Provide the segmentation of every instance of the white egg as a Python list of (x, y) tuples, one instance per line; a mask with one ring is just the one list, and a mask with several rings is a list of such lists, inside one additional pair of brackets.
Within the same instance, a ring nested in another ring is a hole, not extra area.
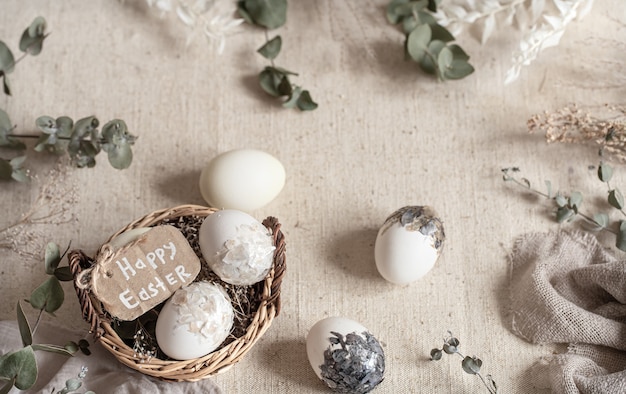
[(210, 215), (205, 218), (199, 230), (199, 243), (203, 256), (209, 267), (213, 271), (225, 282), (235, 285), (251, 285), (264, 279), (272, 267), (274, 251), (273, 238), (269, 230), (261, 223), (247, 213), (235, 210), (221, 210)]
[(188, 286), (177, 290), (174, 294), (165, 304), (159, 314), (156, 324), (156, 338), (159, 348), (170, 358), (178, 360), (187, 360), (205, 356), (217, 348), (228, 336), (232, 328), (234, 320), (234, 311), (230, 299), (225, 291), (218, 285), (207, 282), (194, 282)]
[(441, 252), (445, 238), (442, 222), (437, 216), (433, 208), (426, 206), (408, 206), (398, 210), (388, 217), (378, 232), (375, 244), (375, 260), (377, 269), (383, 278), (390, 282), (397, 284), (407, 284), (415, 281), (427, 274), (433, 267)]
[(366, 328), (356, 321), (341, 317), (330, 317), (321, 320), (312, 326), (306, 338), (306, 347), (308, 359), (316, 375), (334, 391), (356, 393), (368, 393), (382, 381), (385, 368), (384, 352), (379, 342)]
[(263, 151), (251, 149), (239, 149), (229, 151), (219, 155), (211, 160), (201, 173), (199, 185), (202, 196), (208, 204), (216, 208), (235, 209), (245, 211), (253, 211), (266, 205), (276, 198), (284, 186), (286, 175), (284, 167), (278, 159)]

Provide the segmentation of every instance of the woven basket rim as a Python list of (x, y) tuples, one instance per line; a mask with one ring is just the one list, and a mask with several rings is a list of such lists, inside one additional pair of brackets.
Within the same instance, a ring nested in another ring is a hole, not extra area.
[(276, 218), (270, 216), (263, 221), (264, 225), (272, 230), (275, 246), (273, 266), (264, 280), (260, 305), (244, 335), (217, 350), (202, 357), (189, 360), (163, 360), (156, 358), (147, 359), (139, 356), (118, 335), (111, 326), (112, 321), (101, 304), (85, 286), (77, 281), (82, 277), (81, 273), (96, 262), (106, 243), (121, 233), (134, 228), (151, 226), (168, 219), (192, 215), (207, 216), (220, 210), (214, 208), (188, 204), (154, 211), (129, 223), (112, 235), (99, 249), (93, 259), (80, 250), (71, 251), (67, 256), (74, 279), (74, 285), (84, 318), (90, 325), (90, 329), (97, 341), (121, 363), (144, 374), (172, 381), (197, 381), (227, 370), (240, 360), (252, 347), (270, 326), (273, 320), (280, 312), (280, 290), (285, 270), (285, 245), (284, 236), (280, 229), (280, 224)]

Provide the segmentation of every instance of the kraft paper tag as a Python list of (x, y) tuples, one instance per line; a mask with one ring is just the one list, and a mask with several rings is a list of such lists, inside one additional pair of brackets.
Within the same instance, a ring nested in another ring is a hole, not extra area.
[(104, 261), (98, 262), (92, 273), (91, 288), (95, 296), (101, 301), (108, 312), (121, 320), (133, 320), (167, 299), (179, 288), (192, 282), (200, 272), (201, 262), (181, 232), (173, 226), (165, 225), (152, 228), (127, 247), (123, 247)]

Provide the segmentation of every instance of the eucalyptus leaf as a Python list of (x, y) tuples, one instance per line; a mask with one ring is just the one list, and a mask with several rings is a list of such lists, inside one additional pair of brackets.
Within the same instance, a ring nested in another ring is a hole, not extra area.
[(560, 223), (571, 220), (575, 215), (575, 210), (571, 209), (566, 206), (563, 206), (558, 208), (556, 216), (557, 222)]
[(406, 45), (406, 51), (413, 60), (420, 62), (425, 55), (428, 45), (431, 40), (431, 30), (429, 25), (420, 25), (415, 29), (407, 36)]
[(3, 180), (11, 180), (12, 178), (13, 169), (9, 161), (8, 161), (4, 159), (0, 158), (0, 179)]
[(423, 24), (429, 24), (432, 28), (436, 23), (437, 25), (437, 22), (433, 15), (429, 12), (421, 10), (416, 13), (418, 17), (420, 22)]
[(14, 69), (15, 65), (15, 59), (12, 52), (4, 42), (0, 41), (0, 71), (2, 71), (4, 75), (11, 73)]
[(0, 357), (0, 376), (14, 381), (15, 387), (21, 390), (26, 390), (32, 387), (36, 383), (38, 371), (34, 352), (32, 346), (28, 346), (16, 351), (8, 353)]
[(432, 349), (430, 353), (431, 359), (436, 361), (441, 359), (443, 354), (442, 351), (442, 350), (435, 348), (433, 349)]
[(616, 247), (622, 251), (626, 251), (626, 221), (621, 220), (623, 221), (620, 221), (619, 231), (616, 238)]
[(479, 358), (467, 356), (463, 359), (462, 363), (462, 367), (463, 369), (466, 373), (474, 375), (479, 373), (482, 365), (482, 361)]
[(57, 133), (58, 129), (58, 127), (55, 119), (49, 116), (41, 116), (36, 119), (36, 125), (43, 133), (51, 135)]
[(608, 203), (615, 208), (620, 209), (624, 208), (624, 198), (622, 194), (619, 189), (614, 189), (609, 191), (608, 199)]
[(555, 201), (558, 207), (563, 207), (567, 205), (568, 201), (568, 199), (562, 195), (561, 194), (557, 194), (555, 197)]
[(72, 341), (68, 341), (64, 346), (64, 349), (73, 354), (74, 353), (76, 353), (79, 349), (79, 347), (77, 343)]
[(132, 151), (130, 145), (126, 144), (127, 145), (120, 145), (115, 149), (107, 151), (109, 163), (116, 169), (120, 169), (119, 170), (128, 168), (131, 165), (133, 156)]
[(102, 148), (107, 152), (109, 161), (112, 166), (117, 169), (125, 169), (129, 167), (132, 162), (133, 156), (131, 146), (137, 138), (129, 133), (126, 123), (123, 120), (115, 119), (106, 123), (102, 130), (102, 137), (105, 142), (103, 143)]
[(427, 4), (426, 0), (419, 1), (399, 0), (393, 0), (386, 6), (386, 15), (388, 22), (395, 25), (401, 22), (403, 18), (412, 15), (414, 10), (418, 10), (424, 8)]
[(57, 267), (61, 260), (60, 250), (58, 245), (54, 242), (50, 242), (46, 245), (44, 257), (45, 269), (46, 274), (53, 275)]
[(277, 28), (285, 24), (287, 11), (287, 0), (245, 0), (240, 3), (240, 8), (243, 8), (245, 14), (256, 24), (271, 29)]
[(278, 86), (279, 86), (282, 80), (283, 75), (277, 72), (274, 68), (270, 67), (266, 67), (259, 75), (259, 83), (261, 87), (264, 91), (272, 96), (276, 97), (280, 97), (281, 95), (278, 90)]
[(450, 68), (451, 68), (451, 64), (453, 60), (453, 54), (451, 50), (446, 47), (443, 47), (437, 57), (437, 63), (438, 67), (439, 75), (442, 80), (446, 79), (446, 75)]
[(23, 150), (26, 148), (25, 144), (18, 140), (10, 136), (13, 129), (13, 126), (8, 115), (4, 110), (0, 109), (0, 147), (11, 149), (19, 150)]
[(433, 17), (433, 23), (429, 23), (431, 28), (432, 34), (432, 40), (440, 40), (447, 43), (447, 42), (454, 41), (454, 36), (444, 27), (435, 22)]
[(18, 182), (24, 183), (30, 181), (30, 178), (28, 174), (25, 170), (20, 168), (21, 169), (13, 169), (11, 177), (14, 180)]
[(433, 61), (433, 57), (436, 60), (440, 52), (445, 46), (445, 42), (438, 40), (432, 40), (428, 45), (428, 51), (430, 55), (424, 56), (421, 62), (419, 63), (421, 68), (426, 72), (430, 74), (437, 74), (437, 67)]
[(23, 346), (27, 346), (32, 345), (32, 331), (30, 326), (19, 301), (18, 301), (16, 306), (17, 314), (17, 321)]
[(598, 178), (603, 182), (608, 183), (612, 177), (613, 173), (613, 168), (609, 165), (605, 163), (601, 163), (598, 168)]
[(90, 135), (92, 131), (98, 127), (99, 123), (98, 119), (94, 116), (90, 116), (78, 120), (75, 124), (72, 136), (72, 139), (80, 139), (87, 135)]
[(607, 227), (609, 222), (609, 218), (607, 214), (603, 213), (596, 213), (598, 214), (594, 214), (593, 219), (600, 228), (605, 228)]
[(453, 80), (461, 79), (471, 74), (475, 71), (474, 67), (466, 61), (454, 59), (444, 74), (445, 78)]
[(282, 75), (281, 81), (280, 82), (277, 87), (277, 91), (280, 96), (290, 96), (293, 94), (293, 90), (294, 90), (293, 86), (289, 79), (288, 75)]
[(456, 60), (465, 60), (465, 61), (469, 60), (470, 56), (459, 46), (455, 44), (452, 44), (447, 47), (453, 52), (455, 61)]
[(74, 279), (69, 266), (62, 266), (64, 267), (59, 267), (54, 270), (54, 276), (60, 281), (71, 281)]
[(581, 192), (575, 191), (570, 195), (569, 200), (569, 206), (573, 208), (578, 209), (583, 201), (583, 196)]
[(49, 344), (35, 344), (33, 345), (32, 346), (33, 350), (38, 351), (44, 351), (46, 352), (58, 354), (66, 356), (71, 356), (74, 354), (63, 347), (57, 345)]
[(416, 27), (420, 25), (420, 21), (415, 19), (416, 18), (412, 15), (404, 17), (403, 16), (402, 23), (402, 29), (405, 34), (408, 34), (412, 32)]
[(272, 60), (276, 58), (280, 52), (282, 45), (282, 38), (278, 35), (268, 41), (260, 48), (256, 51), (264, 57), (270, 60)]
[(73, 378), (72, 379), (68, 379), (66, 382), (66, 389), (70, 391), (74, 391), (79, 389), (82, 385), (82, 383), (79, 379)]
[(545, 181), (546, 189), (546, 193), (549, 199), (553, 198), (552, 197), (552, 185), (550, 181), (548, 180)]
[(299, 97), (297, 102), (297, 106), (300, 110), (305, 111), (310, 111), (316, 109), (319, 105), (315, 102), (314, 102), (308, 90), (303, 90)]
[(281, 105), (286, 108), (295, 108), (298, 100), (302, 91), (301, 87), (296, 87), (292, 92), (287, 101), (286, 101)]
[(7, 75), (2, 71), (0, 71), (0, 76), (2, 76), (3, 82), (3, 91), (5, 94), (10, 96), (12, 94), (10, 84)]
[(29, 301), (35, 309), (44, 310), (49, 313), (52, 313), (60, 308), (64, 300), (64, 292), (57, 277), (51, 276), (43, 283), (32, 292)]

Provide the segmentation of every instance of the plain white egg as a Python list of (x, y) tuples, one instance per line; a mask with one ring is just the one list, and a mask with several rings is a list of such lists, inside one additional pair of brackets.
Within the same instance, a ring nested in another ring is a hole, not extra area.
[(361, 324), (351, 319), (340, 317), (330, 317), (321, 320), (312, 326), (306, 338), (306, 348), (308, 359), (316, 375), (333, 390), (341, 392), (360, 393), (368, 393), (382, 381), (385, 368), (384, 352), (378, 340)]
[(445, 238), (442, 222), (431, 207), (425, 206), (408, 206), (398, 210), (387, 218), (377, 235), (375, 245), (375, 260), (377, 269), (383, 278), (390, 282), (403, 285), (413, 282), (427, 274), (434, 266), (441, 252)]
[(210, 215), (205, 218), (199, 230), (199, 244), (204, 258), (209, 268), (217, 274), (224, 282), (235, 285), (251, 285), (264, 279), (272, 268), (274, 252), (273, 238), (270, 232), (263, 224), (247, 213), (236, 210), (221, 210)]
[(201, 173), (199, 184), (202, 196), (209, 205), (221, 209), (235, 209), (245, 211), (253, 211), (266, 205), (276, 198), (284, 186), (286, 177), (285, 169), (281, 162), (273, 156), (263, 151), (251, 149), (239, 149), (226, 152), (217, 156), (211, 160)]
[(213, 352), (228, 336), (234, 323), (234, 311), (230, 300), (226, 292), (221, 286), (207, 282), (194, 282), (188, 286), (177, 290), (174, 294), (165, 304), (159, 314), (156, 324), (156, 338), (159, 348), (170, 358), (178, 360), (187, 360), (201, 357)]

